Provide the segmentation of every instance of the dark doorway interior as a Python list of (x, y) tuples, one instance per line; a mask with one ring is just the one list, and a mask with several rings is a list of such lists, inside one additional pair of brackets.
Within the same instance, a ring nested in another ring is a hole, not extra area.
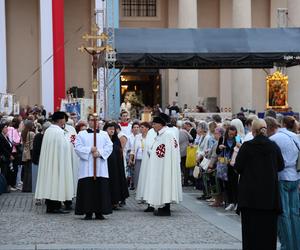
[(124, 70), (120, 77), (120, 83), (121, 103), (123, 102), (126, 94), (131, 97), (135, 94), (139, 102), (143, 105), (152, 107), (157, 104), (161, 104), (161, 77), (158, 70), (154, 69), (155, 70), (141, 70), (143, 69), (135, 70), (132, 69), (128, 70)]

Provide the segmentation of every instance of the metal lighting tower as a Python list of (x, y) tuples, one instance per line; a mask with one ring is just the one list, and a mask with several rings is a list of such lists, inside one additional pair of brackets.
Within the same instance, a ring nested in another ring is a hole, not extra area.
[(115, 49), (115, 35), (114, 31), (115, 25), (115, 15), (114, 11), (115, 7), (115, 0), (95, 0), (95, 7), (96, 23), (99, 28), (99, 34), (104, 33), (107, 35), (107, 39), (105, 42), (107, 47), (112, 49), (106, 50), (104, 59), (103, 64), (98, 68), (97, 77), (99, 84), (99, 99), (102, 109), (100, 109), (100, 115), (102, 118), (106, 118), (110, 117), (110, 110), (114, 110), (113, 104), (109, 101), (117, 96), (114, 93), (111, 99), (111, 88), (116, 89), (114, 85), (115, 71), (116, 54)]
[[(102, 118), (106, 118), (107, 106), (107, 100), (106, 96), (107, 86), (109, 86), (110, 72), (110, 68), (115, 68), (116, 54), (114, 48), (114, 29), (105, 24), (109, 23), (106, 21), (108, 16), (106, 10), (106, 2), (100, 0), (96, 2), (96, 7), (100, 9), (95, 10), (96, 19), (96, 23), (92, 23), (91, 34), (86, 34), (81, 37), (90, 45), (82, 45), (79, 49), (80, 51), (85, 52), (92, 56), (92, 63), (93, 75), (92, 86), (93, 98), (94, 106), (93, 104), (94, 127), (94, 148), (97, 144), (96, 140), (97, 122), (99, 114), (97, 112), (97, 99), (100, 98), (100, 114)], [(96, 180), (96, 160), (94, 157), (94, 180)], [(98, 21), (101, 27), (98, 27)], [(114, 1), (108, 1), (110, 3)]]

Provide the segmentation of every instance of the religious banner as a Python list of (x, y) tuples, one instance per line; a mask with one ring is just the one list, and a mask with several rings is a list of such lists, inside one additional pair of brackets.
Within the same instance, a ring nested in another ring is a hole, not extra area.
[(12, 113), (13, 113), (13, 96), (8, 94), (0, 94), (0, 112), (9, 115)]
[(71, 103), (66, 103), (65, 106), (65, 111), (69, 113), (75, 113), (77, 117), (78, 120), (82, 119), (81, 118), (81, 107), (80, 102), (75, 102)]
[[(61, 106), (60, 110), (66, 112), (70, 113), (75, 112), (77, 115), (79, 121), (79, 119), (83, 120), (87, 120), (87, 118), (89, 114), (93, 114), (93, 99), (81, 98), (77, 98), (76, 101), (70, 102), (67, 101), (69, 100), (63, 99), (61, 102)], [(99, 116), (100, 112), (100, 107), (99, 100), (97, 100), (97, 113)]]
[(281, 72), (277, 71), (272, 74), (267, 76), (266, 78), (267, 90), (267, 101), (266, 108), (269, 109), (284, 109), (288, 108), (288, 76), (281, 73)]

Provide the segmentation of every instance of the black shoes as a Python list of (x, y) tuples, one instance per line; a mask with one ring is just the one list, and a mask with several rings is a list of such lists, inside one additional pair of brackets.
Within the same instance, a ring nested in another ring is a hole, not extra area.
[(105, 220), (105, 217), (101, 214), (96, 214), (95, 217), (96, 220)]
[(124, 200), (120, 202), (119, 205), (121, 207), (126, 205), (126, 201)]
[(55, 214), (67, 214), (71, 212), (67, 211), (66, 211), (62, 209), (55, 209), (53, 210), (47, 210), (46, 213)]
[(144, 212), (154, 212), (154, 207), (148, 206), (147, 209), (144, 210)]
[[(105, 220), (105, 218), (102, 214), (98, 213), (96, 214), (95, 215), (95, 219), (98, 220)], [(88, 215), (87, 213), (83, 219), (84, 220), (92, 220), (92, 214), (88, 213)]]
[(121, 209), (117, 206), (115, 205), (111, 208), (114, 210), (119, 210)]
[(167, 204), (162, 208), (158, 208), (158, 210), (156, 211), (154, 211), (154, 215), (157, 216), (171, 216), (170, 205), (169, 203)]
[(170, 210), (169, 210), (162, 208), (158, 208), (158, 210), (154, 212), (154, 215), (157, 216), (171, 216), (171, 214)]
[(82, 219), (85, 220), (92, 220), (92, 215), (89, 214), (85, 214), (87, 215)]
[(204, 200), (212, 198), (211, 196), (203, 195), (199, 197), (196, 198), (199, 200)]
[(71, 211), (73, 209), (71, 205), (67, 205), (69, 206), (65, 206), (65, 210), (67, 211)]

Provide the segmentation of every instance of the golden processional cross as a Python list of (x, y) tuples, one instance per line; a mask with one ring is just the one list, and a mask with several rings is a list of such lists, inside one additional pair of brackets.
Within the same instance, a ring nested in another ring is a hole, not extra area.
[[(107, 45), (108, 35), (103, 32), (99, 35), (99, 27), (94, 22), (91, 29), (91, 34), (86, 34), (81, 37), (87, 42), (90, 42), (90, 46), (83, 45), (77, 49), (82, 52), (86, 52), (92, 56), (93, 79), (92, 82), (93, 104), (94, 129), (93, 131), (94, 139), (93, 143), (95, 148), (97, 145), (97, 137), (96, 135), (98, 115), (97, 112), (97, 97), (98, 87), (99, 83), (97, 79), (97, 71), (99, 67), (106, 67), (105, 60), (105, 53), (113, 51), (111, 46)], [(93, 167), (93, 172), (94, 180), (96, 180), (96, 159), (94, 156)]]

